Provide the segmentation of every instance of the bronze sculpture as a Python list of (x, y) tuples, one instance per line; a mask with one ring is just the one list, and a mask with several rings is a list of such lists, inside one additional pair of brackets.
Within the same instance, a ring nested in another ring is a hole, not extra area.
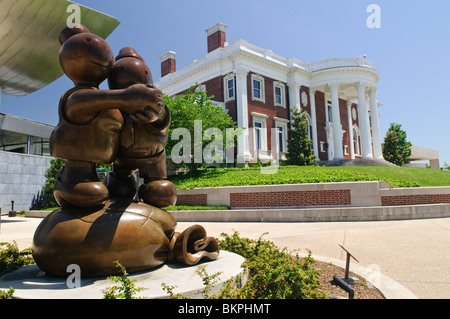
[[(98, 276), (114, 274), (118, 271), (113, 262), (118, 261), (130, 272), (152, 269), (169, 260), (193, 265), (202, 260), (213, 260), (218, 257), (219, 249), (215, 238), (207, 237), (204, 228), (199, 225), (193, 226), (181, 233), (175, 233), (176, 221), (172, 215), (161, 209), (176, 203), (176, 187), (166, 179), (165, 148), (170, 120), (170, 112), (164, 104), (162, 92), (154, 87), (150, 70), (142, 58), (133, 48), (124, 47), (115, 59), (109, 46), (104, 39), (93, 34), (83, 25), (62, 30), (59, 39), (61, 44), (60, 63), (65, 74), (74, 82), (74, 86), (62, 96), (59, 106), (59, 123), (53, 132), (50, 140), (52, 156), (63, 158), (66, 164), (58, 173), (54, 187), (54, 195), (61, 208), (53, 212), (43, 220), (37, 229), (33, 239), (33, 256), (38, 266), (49, 275), (66, 276), (67, 265), (75, 264), (80, 266), (82, 276)], [(103, 184), (97, 179), (96, 168), (97, 163), (112, 164), (112, 171)], [(137, 192), (133, 172), (138, 169), (145, 182)], [(111, 90), (100, 90), (99, 85), (107, 78)]]

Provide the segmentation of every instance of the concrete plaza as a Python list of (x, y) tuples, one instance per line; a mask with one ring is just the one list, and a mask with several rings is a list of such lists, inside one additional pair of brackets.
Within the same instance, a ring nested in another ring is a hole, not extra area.
[[(218, 237), (222, 233), (232, 234), (236, 230), (241, 237), (256, 238), (267, 232), (264, 238), (272, 241), (279, 246), (293, 250), (300, 249), (300, 254), (307, 254), (309, 249), (316, 260), (329, 261), (338, 266), (345, 266), (346, 254), (339, 245), (345, 246), (360, 262), (351, 261), (350, 270), (371, 280), (389, 298), (450, 299), (450, 218), (357, 222), (293, 222), (289, 223), (217, 222), (179, 222), (177, 230), (181, 231), (193, 224), (202, 224), (210, 236)], [(30, 247), (35, 230), (42, 218), (30, 218), (1, 216), (0, 242), (16, 241), (21, 249)]]

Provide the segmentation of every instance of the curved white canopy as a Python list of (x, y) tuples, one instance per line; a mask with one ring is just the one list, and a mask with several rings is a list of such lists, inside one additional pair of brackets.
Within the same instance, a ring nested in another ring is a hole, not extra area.
[[(63, 74), (59, 64), (58, 56), (60, 48), (58, 37), (61, 30), (67, 26), (67, 21), (72, 11), (67, 12), (68, 6), (75, 3), (65, 0), (1, 0), (0, 5), (0, 85), (3, 94), (15, 96), (27, 95), (53, 82)], [(92, 32), (105, 38), (121, 23), (115, 18), (78, 4), (80, 11), (80, 22)]]

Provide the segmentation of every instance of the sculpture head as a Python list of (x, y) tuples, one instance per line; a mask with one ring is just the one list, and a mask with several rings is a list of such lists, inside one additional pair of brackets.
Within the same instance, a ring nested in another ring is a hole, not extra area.
[(140, 55), (132, 48), (126, 47), (121, 49), (111, 70), (111, 73), (108, 79), (109, 89), (123, 89), (135, 84), (153, 85), (153, 79), (150, 70)]
[(89, 32), (89, 30), (85, 27), (81, 25), (71, 28), (66, 28), (60, 33), (59, 40), (62, 45), (59, 56), (60, 64), (65, 74), (76, 84), (84, 83), (85, 84), (97, 86), (107, 78), (114, 63), (114, 57), (111, 49), (105, 40), (98, 36)]

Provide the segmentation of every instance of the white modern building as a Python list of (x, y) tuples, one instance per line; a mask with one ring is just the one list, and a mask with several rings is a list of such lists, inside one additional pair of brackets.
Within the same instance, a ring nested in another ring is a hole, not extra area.
[(320, 161), (362, 159), (383, 160), (382, 153), (378, 110), (381, 105), (377, 99), (377, 84), (381, 76), (373, 64), (364, 57), (348, 58), (335, 58), (310, 64), (302, 62), (296, 58), (281, 57), (272, 51), (258, 47), (240, 39), (230, 44), (226, 40), (226, 25), (219, 23), (206, 30), (208, 50), (207, 54), (180, 70), (176, 70), (176, 52), (169, 51), (161, 57), (161, 78), (155, 85), (168, 95), (176, 95), (196, 84), (210, 95), (214, 95), (215, 104), (222, 106), (246, 133), (239, 137), (236, 154), (237, 162), (254, 160), (258, 158), (274, 159), (278, 155), (286, 152), (287, 134), (291, 115), (290, 108), (295, 107), (306, 113), (310, 124), (309, 134), (313, 142), (314, 153)]

